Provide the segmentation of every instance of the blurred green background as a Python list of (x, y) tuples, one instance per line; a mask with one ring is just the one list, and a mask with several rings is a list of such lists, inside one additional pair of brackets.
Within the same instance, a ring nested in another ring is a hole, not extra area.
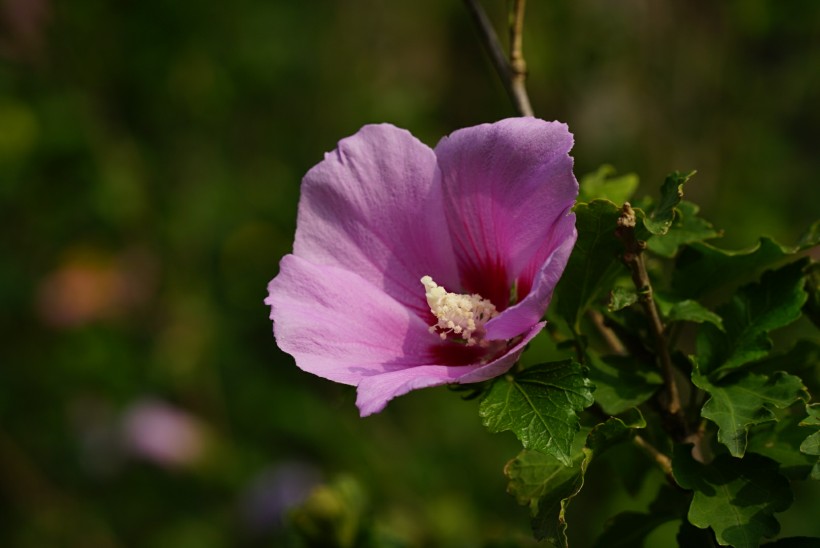
[[(332, 1), (0, 0), (0, 334), (0, 545), (26, 548), (47, 546), (192, 548), (297, 545), (291, 522), (306, 530), (328, 522), (341, 540), (367, 526), (379, 544), (446, 546), (497, 545), (530, 538), (526, 511), (506, 495), (502, 467), (519, 449), (512, 435), (490, 435), (481, 426), (476, 406), (441, 388), (412, 393), (393, 402), (377, 417), (358, 419), (354, 391), (300, 372), (276, 347), (262, 299), (282, 255), (290, 251), (301, 176), (341, 139), (366, 123), (387, 121), (408, 129), (429, 144), (460, 127), (514, 115), (461, 1)], [(579, 176), (606, 162), (640, 175), (645, 193), (653, 194), (667, 171), (699, 169), (686, 194), (702, 205), (704, 215), (726, 230), (726, 246), (748, 246), (764, 233), (790, 244), (819, 213), (820, 1), (743, 0), (666, 3), (647, 1), (553, 0), (529, 3), (524, 40), (532, 102), (538, 116), (568, 122), (576, 137), (576, 172)], [(619, 509), (644, 509), (662, 480), (654, 471), (642, 486), (630, 478), (628, 463), (649, 466), (627, 447), (592, 468), (587, 489), (570, 509), (570, 535), (583, 547)], [(783, 520), (785, 534), (817, 534), (811, 511)], [(503, 36), (506, 2), (484, 2)], [(309, 505), (288, 521), (283, 517), (313, 491)], [(618, 476), (639, 493), (628, 498)], [(817, 489), (800, 494), (817, 501)]]

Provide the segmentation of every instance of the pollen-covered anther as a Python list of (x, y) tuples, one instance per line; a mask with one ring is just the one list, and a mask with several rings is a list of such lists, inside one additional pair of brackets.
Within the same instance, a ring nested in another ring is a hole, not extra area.
[(437, 285), (430, 276), (424, 276), (421, 281), (425, 288), (426, 299), (431, 311), (437, 319), (437, 323), (429, 328), (431, 333), (438, 333), (441, 339), (445, 340), (449, 334), (457, 335), (459, 339), (465, 341), (467, 346), (478, 344), (485, 347), (489, 343), (481, 338), (484, 332), (483, 325), (498, 314), (494, 304), (477, 294), (465, 294), (449, 293), (442, 287)]

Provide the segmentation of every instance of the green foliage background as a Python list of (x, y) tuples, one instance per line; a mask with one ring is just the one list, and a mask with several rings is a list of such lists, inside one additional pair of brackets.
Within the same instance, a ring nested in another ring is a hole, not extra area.
[[(490, 435), (482, 426), (475, 401), (465, 403), (442, 387), (400, 397), (376, 418), (358, 419), (354, 391), (300, 372), (275, 345), (262, 298), (281, 256), (291, 250), (300, 177), (342, 138), (366, 123), (387, 121), (408, 129), (431, 145), (453, 129), (513, 115), (461, 2), (432, 0), (399, 3), (364, 0), (301, 2), (243, 0), (234, 3), (202, 1), (4, 0), (0, 2), (0, 397), (0, 544), (4, 546), (133, 546), (199, 548), (296, 543), (293, 522), (306, 531), (327, 523), (341, 542), (367, 527), (380, 543), (459, 546), (530, 539), (528, 516), (506, 493), (501, 467), (520, 447), (511, 434)], [(576, 137), (576, 172), (579, 177), (605, 163), (641, 176), (643, 192), (655, 192), (667, 171), (698, 169), (685, 191), (705, 217), (726, 230), (723, 246), (749, 246), (765, 233), (788, 245), (817, 217), (820, 196), (817, 130), (820, 125), (820, 4), (811, 0), (661, 3), (644, 1), (557, 0), (529, 3), (524, 39), (532, 102), (539, 117), (567, 121)], [(649, 465), (628, 448), (615, 448), (595, 462), (568, 514), (570, 540), (587, 546), (617, 510), (645, 512), (663, 478), (656, 472), (640, 485), (633, 477)], [(162, 467), (123, 448), (121, 425), (135, 402), (163, 401), (191, 415), (205, 440), (202, 452), (185, 464)], [(820, 535), (816, 515), (820, 492), (815, 482), (796, 495), (802, 505), (781, 519), (783, 536)], [(314, 483), (327, 486), (300, 515), (284, 520), (281, 505), (298, 501)], [(486, 4), (499, 26), (506, 20), (504, 3)], [(788, 341), (802, 328), (776, 334)], [(655, 534), (674, 535), (677, 525)]]

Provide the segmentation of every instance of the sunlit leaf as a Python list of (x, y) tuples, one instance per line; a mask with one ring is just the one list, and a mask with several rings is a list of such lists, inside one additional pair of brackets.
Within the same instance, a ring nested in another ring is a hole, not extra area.
[(650, 238), (647, 242), (648, 249), (657, 254), (669, 258), (674, 257), (678, 250), (683, 245), (703, 241), (721, 236), (721, 231), (716, 230), (709, 222), (697, 216), (699, 208), (696, 204), (686, 201), (682, 201), (677, 205), (675, 218), (669, 230), (664, 236)]
[[(810, 435), (801, 443), (799, 448), (800, 452), (806, 455), (817, 457), (814, 462), (810, 475), (812, 479), (820, 479), (820, 430), (818, 430)], [(800, 425), (804, 427), (820, 427), (820, 404), (806, 405), (806, 409), (809, 416), (800, 422)]]
[(505, 473), (509, 480), (508, 491), (515, 496), (520, 504), (528, 506), (531, 510), (533, 531), (537, 539), (547, 539), (555, 545), (563, 548), (567, 546), (566, 528), (566, 509), (572, 498), (578, 494), (583, 486), (586, 469), (594, 457), (602, 453), (615, 444), (628, 439), (634, 428), (642, 428), (646, 422), (637, 410), (631, 410), (624, 418), (613, 417), (593, 428), (587, 435), (584, 431), (577, 433), (572, 444), (570, 463), (566, 465), (553, 456), (538, 452), (525, 450), (505, 465)]
[(527, 449), (539, 451), (553, 456), (567, 466), (571, 461), (571, 446), (574, 434), (579, 430), (579, 420), (576, 412), (594, 403), (591, 383), (584, 377), (581, 365), (570, 360), (537, 365), (516, 374), (509, 374), (497, 379), (480, 404), (479, 412), (486, 427), (492, 432), (511, 430)]
[(610, 299), (607, 307), (611, 312), (615, 312), (632, 305), (638, 301), (639, 297), (636, 291), (633, 287), (621, 287), (619, 286), (612, 289), (610, 293)]
[(588, 174), (580, 179), (579, 202), (589, 202), (597, 199), (608, 200), (617, 204), (622, 204), (631, 198), (638, 186), (639, 182), (637, 175), (631, 173), (614, 177), (616, 171), (613, 166), (606, 164), (599, 167), (596, 172)]
[(751, 452), (741, 460), (725, 454), (717, 456), (709, 466), (693, 459), (690, 451), (691, 445), (675, 447), (673, 462), (673, 474), (677, 482), (684, 488), (693, 490), (694, 494), (688, 513), (688, 519), (694, 525), (702, 529), (711, 526), (720, 545), (730, 545), (740, 548), (754, 548), (758, 546), (762, 537), (772, 537), (779, 532), (780, 526), (773, 514), (787, 509), (791, 504), (793, 498), (788, 480), (778, 472), (777, 462)]
[(643, 217), (643, 223), (647, 230), (654, 235), (666, 235), (672, 225), (675, 215), (676, 208), (680, 202), (683, 196), (683, 192), (682, 188), (684, 183), (695, 174), (695, 172), (681, 173), (676, 171), (668, 175), (665, 179), (661, 187), (661, 195), (657, 206), (655, 207)]

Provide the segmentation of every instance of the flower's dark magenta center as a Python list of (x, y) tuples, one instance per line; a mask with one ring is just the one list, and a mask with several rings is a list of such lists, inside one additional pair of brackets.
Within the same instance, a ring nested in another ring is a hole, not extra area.
[[(461, 281), (465, 290), (471, 293), (478, 294), (495, 305), (497, 311), (501, 312), (510, 305), (510, 288), (508, 284), (506, 268), (499, 260), (483, 264), (462, 268), (462, 277)], [(518, 299), (520, 300), (526, 294), (522, 294), (519, 287)]]

